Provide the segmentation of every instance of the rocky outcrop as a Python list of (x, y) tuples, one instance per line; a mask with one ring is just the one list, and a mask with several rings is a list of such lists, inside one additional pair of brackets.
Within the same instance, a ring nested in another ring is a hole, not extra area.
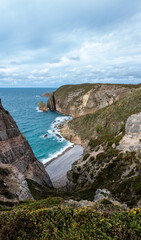
[(135, 151), (141, 151), (141, 113), (137, 114), (134, 114), (129, 117), (126, 124), (125, 129), (125, 135), (121, 141), (120, 142), (119, 146), (116, 148), (125, 152), (128, 151), (132, 152)]
[(56, 111), (56, 103), (54, 95), (54, 92), (53, 92), (49, 94), (49, 98), (47, 103), (47, 107), (48, 107), (50, 111)]
[(70, 129), (67, 123), (67, 121), (65, 124), (61, 126), (60, 131), (62, 136), (69, 141), (77, 145), (83, 145), (83, 144), (80, 137), (75, 133), (76, 132), (72, 130), (74, 129)]
[(45, 92), (47, 93), (44, 93), (40, 96), (43, 97), (49, 97), (50, 96), (50, 92)]
[(94, 197), (94, 202), (96, 202), (103, 199), (109, 199), (111, 196), (110, 190), (109, 192), (107, 189), (97, 189)]
[(48, 112), (48, 109), (47, 104), (43, 103), (43, 101), (40, 101), (38, 104), (38, 106), (39, 110), (44, 112)]
[(3, 201), (8, 201), (6, 200), (14, 201), (18, 200), (21, 201), (27, 199), (31, 199), (32, 197), (31, 193), (28, 187), (27, 182), (24, 175), (15, 167), (9, 164), (0, 164), (0, 199)]
[[(94, 194), (97, 194), (98, 189), (108, 189), (115, 200), (126, 204), (130, 206), (138, 206), (141, 196), (141, 150), (140, 146), (141, 132), (141, 88), (138, 88), (123, 98), (105, 108), (101, 109), (95, 113), (76, 118), (70, 121), (63, 127), (62, 132), (66, 129), (66, 133), (69, 135), (78, 136), (85, 147), (84, 153), (83, 157), (73, 164), (71, 171), (67, 172), (67, 176), (69, 181), (67, 186), (70, 191), (75, 192), (83, 197), (88, 196), (84, 199), (93, 200)], [(68, 136), (67, 138), (73, 139)]]
[[(22, 135), (17, 126), (15, 122), (11, 116), (8, 111), (5, 110), (2, 106), (0, 100), (0, 166), (4, 164), (5, 165), (13, 167), (22, 177), (19, 178), (31, 179), (41, 185), (47, 186), (48, 187), (52, 187), (52, 184), (50, 180), (49, 176), (45, 170), (43, 164), (38, 161), (34, 155), (32, 150), (28, 142), (24, 136)], [(25, 194), (25, 198), (27, 198), (26, 196)], [(19, 181), (18, 178), (17, 181)]]
[(121, 98), (122, 98), (128, 94), (128, 93), (132, 92), (135, 86), (120, 85), (104, 84), (83, 84), (79, 85), (69, 85), (63, 86), (56, 90), (55, 94), (54, 94), (56, 110), (64, 114), (69, 115), (76, 118), (77, 117), (96, 112), (96, 111), (114, 103)]

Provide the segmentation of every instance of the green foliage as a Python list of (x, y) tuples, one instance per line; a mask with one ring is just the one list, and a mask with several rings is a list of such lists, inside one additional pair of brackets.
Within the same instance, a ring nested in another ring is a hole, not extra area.
[(96, 128), (96, 132), (99, 133), (102, 129), (102, 125), (98, 125)]
[[(127, 118), (133, 114), (135, 114), (141, 112), (141, 88), (136, 88), (138, 89), (132, 90), (134, 91), (111, 105), (101, 109), (92, 114), (89, 114), (76, 118), (69, 122), (69, 127), (74, 130), (74, 132), (80, 136), (82, 140), (90, 140), (94, 135), (94, 139), (98, 130), (98, 136), (101, 140), (102, 142), (102, 136), (103, 138), (103, 142), (107, 140), (109, 138), (114, 137), (121, 132), (123, 135), (125, 132), (125, 125)], [(116, 145), (118, 143), (118, 139), (117, 138), (117, 142)], [(96, 145), (96, 141), (95, 144), (93, 145)], [(98, 139), (97, 142), (98, 144)]]
[[(0, 240), (34, 240), (39, 239), (43, 240), (50, 239), (57, 240), (68, 239), (73, 240), (78, 239), (82, 240), (89, 239), (96, 239), (101, 240), (105, 239), (113, 240), (111, 239), (126, 240), (140, 240), (141, 236), (141, 209), (123, 210), (114, 206), (111, 202), (107, 200), (103, 200), (101, 203), (101, 209), (104, 205), (104, 211), (100, 212), (96, 210), (97, 206), (96, 204), (95, 208), (86, 207), (78, 209), (77, 210), (71, 207), (63, 207), (59, 205), (55, 207), (53, 205), (55, 203), (60, 203), (61, 199), (47, 199), (42, 202), (38, 203), (29, 202), (23, 203), (19, 207), (0, 213)], [(52, 208), (51, 205), (51, 201), (53, 201)]]
[(73, 182), (76, 183), (77, 183), (77, 181), (79, 177), (79, 173), (73, 172), (73, 176), (72, 176), (73, 178)]
[(90, 155), (89, 153), (88, 153), (84, 155), (83, 160), (83, 161), (87, 160)]

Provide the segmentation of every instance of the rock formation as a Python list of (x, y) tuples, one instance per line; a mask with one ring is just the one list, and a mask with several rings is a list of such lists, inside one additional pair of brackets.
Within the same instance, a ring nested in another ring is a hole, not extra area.
[(47, 104), (43, 103), (43, 101), (40, 101), (38, 104), (38, 106), (39, 110), (44, 112), (48, 112), (48, 109)]
[(50, 92), (45, 92), (47, 93), (44, 93), (40, 96), (43, 97), (49, 97), (50, 96)]
[(125, 129), (125, 136), (123, 138), (120, 142), (119, 146), (116, 148), (125, 152), (128, 151), (132, 152), (135, 151), (141, 151), (141, 113), (137, 114), (134, 114), (129, 117), (126, 124)]
[[(13, 190), (18, 192), (19, 187), (27, 189), (27, 191), (24, 190), (24, 195), (22, 192), (22, 197), (20, 197), (20, 192), (19, 195), (17, 193), (17, 199), (25, 199), (30, 196), (31, 196), (29, 189), (27, 187), (26, 179), (30, 179), (36, 182), (41, 185), (47, 186), (48, 187), (52, 187), (52, 184), (48, 175), (44, 168), (43, 164), (38, 161), (34, 155), (30, 146), (28, 142), (24, 136), (22, 135), (17, 126), (15, 122), (11, 116), (8, 111), (7, 111), (2, 107), (1, 100), (0, 103), (0, 169), (5, 168), (7, 167), (9, 172), (7, 179), (8, 179), (9, 179), (9, 189), (13, 189), (10, 185), (10, 180), (10, 176), (14, 176), (11, 179), (18, 178), (12, 181), (17, 181), (16, 185), (14, 186), (18, 185), (17, 190)], [(3, 182), (4, 180), (1, 174), (0, 173), (0, 178), (1, 178)], [(8, 187), (8, 180), (7, 180), (6, 184)]]
[[(82, 84), (80, 85), (69, 85), (63, 86), (56, 90), (54, 94), (55, 103), (55, 109), (59, 112), (73, 117), (77, 117), (96, 112), (96, 111), (114, 103), (121, 98), (122, 98), (128, 94), (128, 93), (132, 92), (135, 86), (122, 85), (102, 84)], [(54, 100), (52, 101), (52, 95), (50, 99), (49, 97), (48, 103), (52, 102), (54, 106)], [(53, 110), (54, 108), (50, 108)]]
[(56, 104), (54, 94), (54, 92), (52, 92), (51, 94), (50, 92), (49, 98), (47, 103), (47, 107), (51, 110), (49, 111), (56, 111)]
[(19, 172), (17, 168), (9, 164), (0, 164), (0, 200), (4, 201), (9, 200), (14, 201), (18, 200), (21, 201), (27, 199), (31, 199), (32, 197), (32, 196), (28, 187), (28, 185), (24, 175), (20, 172)]
[(99, 110), (95, 113), (82, 116), (74, 119), (66, 123), (65, 124), (61, 131), (63, 136), (75, 143), (79, 141), (85, 148), (83, 157), (77, 161), (72, 165), (72, 170), (68, 172), (67, 176), (69, 181), (67, 186), (69, 190), (75, 192), (79, 195), (83, 196), (83, 199), (93, 200), (94, 194), (99, 189), (107, 189), (112, 195), (115, 200), (131, 206), (138, 206), (141, 198), (141, 146), (140, 142), (141, 136), (141, 88), (131, 90), (131, 92), (121, 99), (110, 105), (105, 108)]

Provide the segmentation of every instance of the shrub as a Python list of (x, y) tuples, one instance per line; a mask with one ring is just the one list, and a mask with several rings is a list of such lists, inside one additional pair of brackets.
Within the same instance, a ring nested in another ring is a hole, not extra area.
[(88, 152), (87, 154), (85, 154), (84, 158), (83, 156), (83, 161), (87, 160), (90, 155)]

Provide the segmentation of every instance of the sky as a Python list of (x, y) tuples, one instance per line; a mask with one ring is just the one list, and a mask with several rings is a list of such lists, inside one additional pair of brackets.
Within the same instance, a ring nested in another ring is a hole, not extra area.
[(141, 83), (141, 0), (46, 0), (0, 0), (0, 87), (58, 87), (65, 84), (96, 83), (127, 83), (134, 84)]

